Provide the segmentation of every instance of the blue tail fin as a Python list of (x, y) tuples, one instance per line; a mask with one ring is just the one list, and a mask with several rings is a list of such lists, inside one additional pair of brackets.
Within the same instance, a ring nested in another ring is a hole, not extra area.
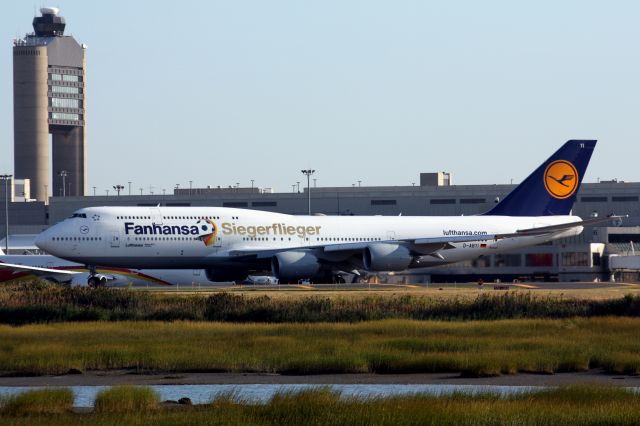
[(596, 140), (569, 140), (491, 210), (484, 215), (530, 216), (569, 215), (588, 164), (596, 144)]

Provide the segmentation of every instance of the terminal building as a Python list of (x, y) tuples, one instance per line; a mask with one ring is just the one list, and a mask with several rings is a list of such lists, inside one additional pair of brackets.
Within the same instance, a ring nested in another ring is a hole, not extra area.
[(14, 174), (17, 179), (30, 179), (31, 197), (44, 203), (49, 194), (81, 196), (85, 194), (86, 184), (85, 97), (85, 46), (78, 43), (73, 37), (64, 35), (66, 23), (57, 8), (40, 8), (42, 16), (33, 18), (34, 32), (14, 41), (13, 50), (14, 139)]
[[(630, 216), (621, 222), (586, 228), (580, 236), (509, 253), (495, 254), (473, 260), (421, 271), (412, 276), (381, 277), (385, 279), (418, 282), (446, 282), (478, 280), (492, 281), (533, 280), (585, 280), (589, 281), (619, 279), (640, 281), (640, 273), (618, 259), (611, 266), (608, 261), (614, 256), (623, 257), (634, 254), (636, 245), (640, 251), (640, 184), (612, 180), (595, 183), (583, 183), (572, 212), (583, 218), (613, 214)], [(453, 185), (452, 175), (448, 173), (423, 173), (420, 178), (420, 186), (332, 187), (311, 187), (311, 206), (314, 214), (341, 215), (476, 215), (487, 211), (497, 202), (509, 193), (516, 185)], [(307, 190), (302, 188), (300, 192), (275, 192), (270, 189), (204, 187), (206, 188), (175, 189), (173, 194), (50, 197), (48, 205), (39, 202), (23, 203), (10, 203), (10, 234), (34, 234), (68, 217), (77, 209), (93, 206), (215, 206), (245, 208), (299, 215), (307, 214)], [(4, 236), (4, 209), (0, 208), (0, 236)]]

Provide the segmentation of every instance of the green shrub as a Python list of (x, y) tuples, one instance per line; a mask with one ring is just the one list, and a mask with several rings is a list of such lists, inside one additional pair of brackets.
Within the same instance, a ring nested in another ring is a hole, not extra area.
[(159, 394), (150, 388), (129, 386), (117, 386), (99, 392), (96, 397), (95, 404), (95, 411), (101, 413), (134, 412), (147, 411), (154, 410), (159, 408), (160, 399)]
[(1, 412), (6, 415), (17, 416), (45, 414), (58, 414), (70, 411), (73, 407), (74, 397), (73, 392), (69, 389), (40, 389), (25, 392), (14, 396), (7, 397), (0, 404), (2, 407)]

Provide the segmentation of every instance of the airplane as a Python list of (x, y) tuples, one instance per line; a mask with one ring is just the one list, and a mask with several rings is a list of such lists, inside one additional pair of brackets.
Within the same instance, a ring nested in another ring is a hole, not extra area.
[(6, 255), (0, 248), (0, 283), (35, 277), (59, 284), (67, 284), (73, 286), (89, 286), (93, 287), (108, 286), (129, 286), (163, 285), (168, 286), (179, 284), (191, 285), (210, 284), (202, 270), (139, 270), (113, 267), (97, 268), (93, 277), (84, 265), (68, 261), (49, 255)]
[(476, 216), (300, 216), (244, 209), (217, 207), (94, 207), (77, 210), (72, 216), (42, 232), (35, 241), (38, 247), (59, 257), (83, 264), (93, 273), (96, 265), (132, 268), (203, 268), (210, 281), (241, 281), (249, 275), (269, 271), (282, 283), (311, 279), (316, 282), (344, 282), (342, 275), (409, 270), (476, 258), (482, 255), (518, 249), (580, 234), (584, 226), (610, 220), (602, 217), (583, 220), (570, 212), (596, 144), (596, 140), (569, 140), (490, 211)]

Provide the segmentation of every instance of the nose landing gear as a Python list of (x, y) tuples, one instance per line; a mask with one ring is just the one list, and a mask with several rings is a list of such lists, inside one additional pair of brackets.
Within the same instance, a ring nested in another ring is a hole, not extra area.
[(89, 287), (95, 288), (99, 287), (103, 287), (106, 285), (107, 281), (106, 277), (102, 276), (90, 276), (88, 279), (87, 283)]
[(89, 277), (87, 281), (87, 285), (92, 288), (103, 287), (107, 284), (107, 277), (97, 274), (96, 267), (91, 265), (87, 265), (87, 269), (89, 270)]

